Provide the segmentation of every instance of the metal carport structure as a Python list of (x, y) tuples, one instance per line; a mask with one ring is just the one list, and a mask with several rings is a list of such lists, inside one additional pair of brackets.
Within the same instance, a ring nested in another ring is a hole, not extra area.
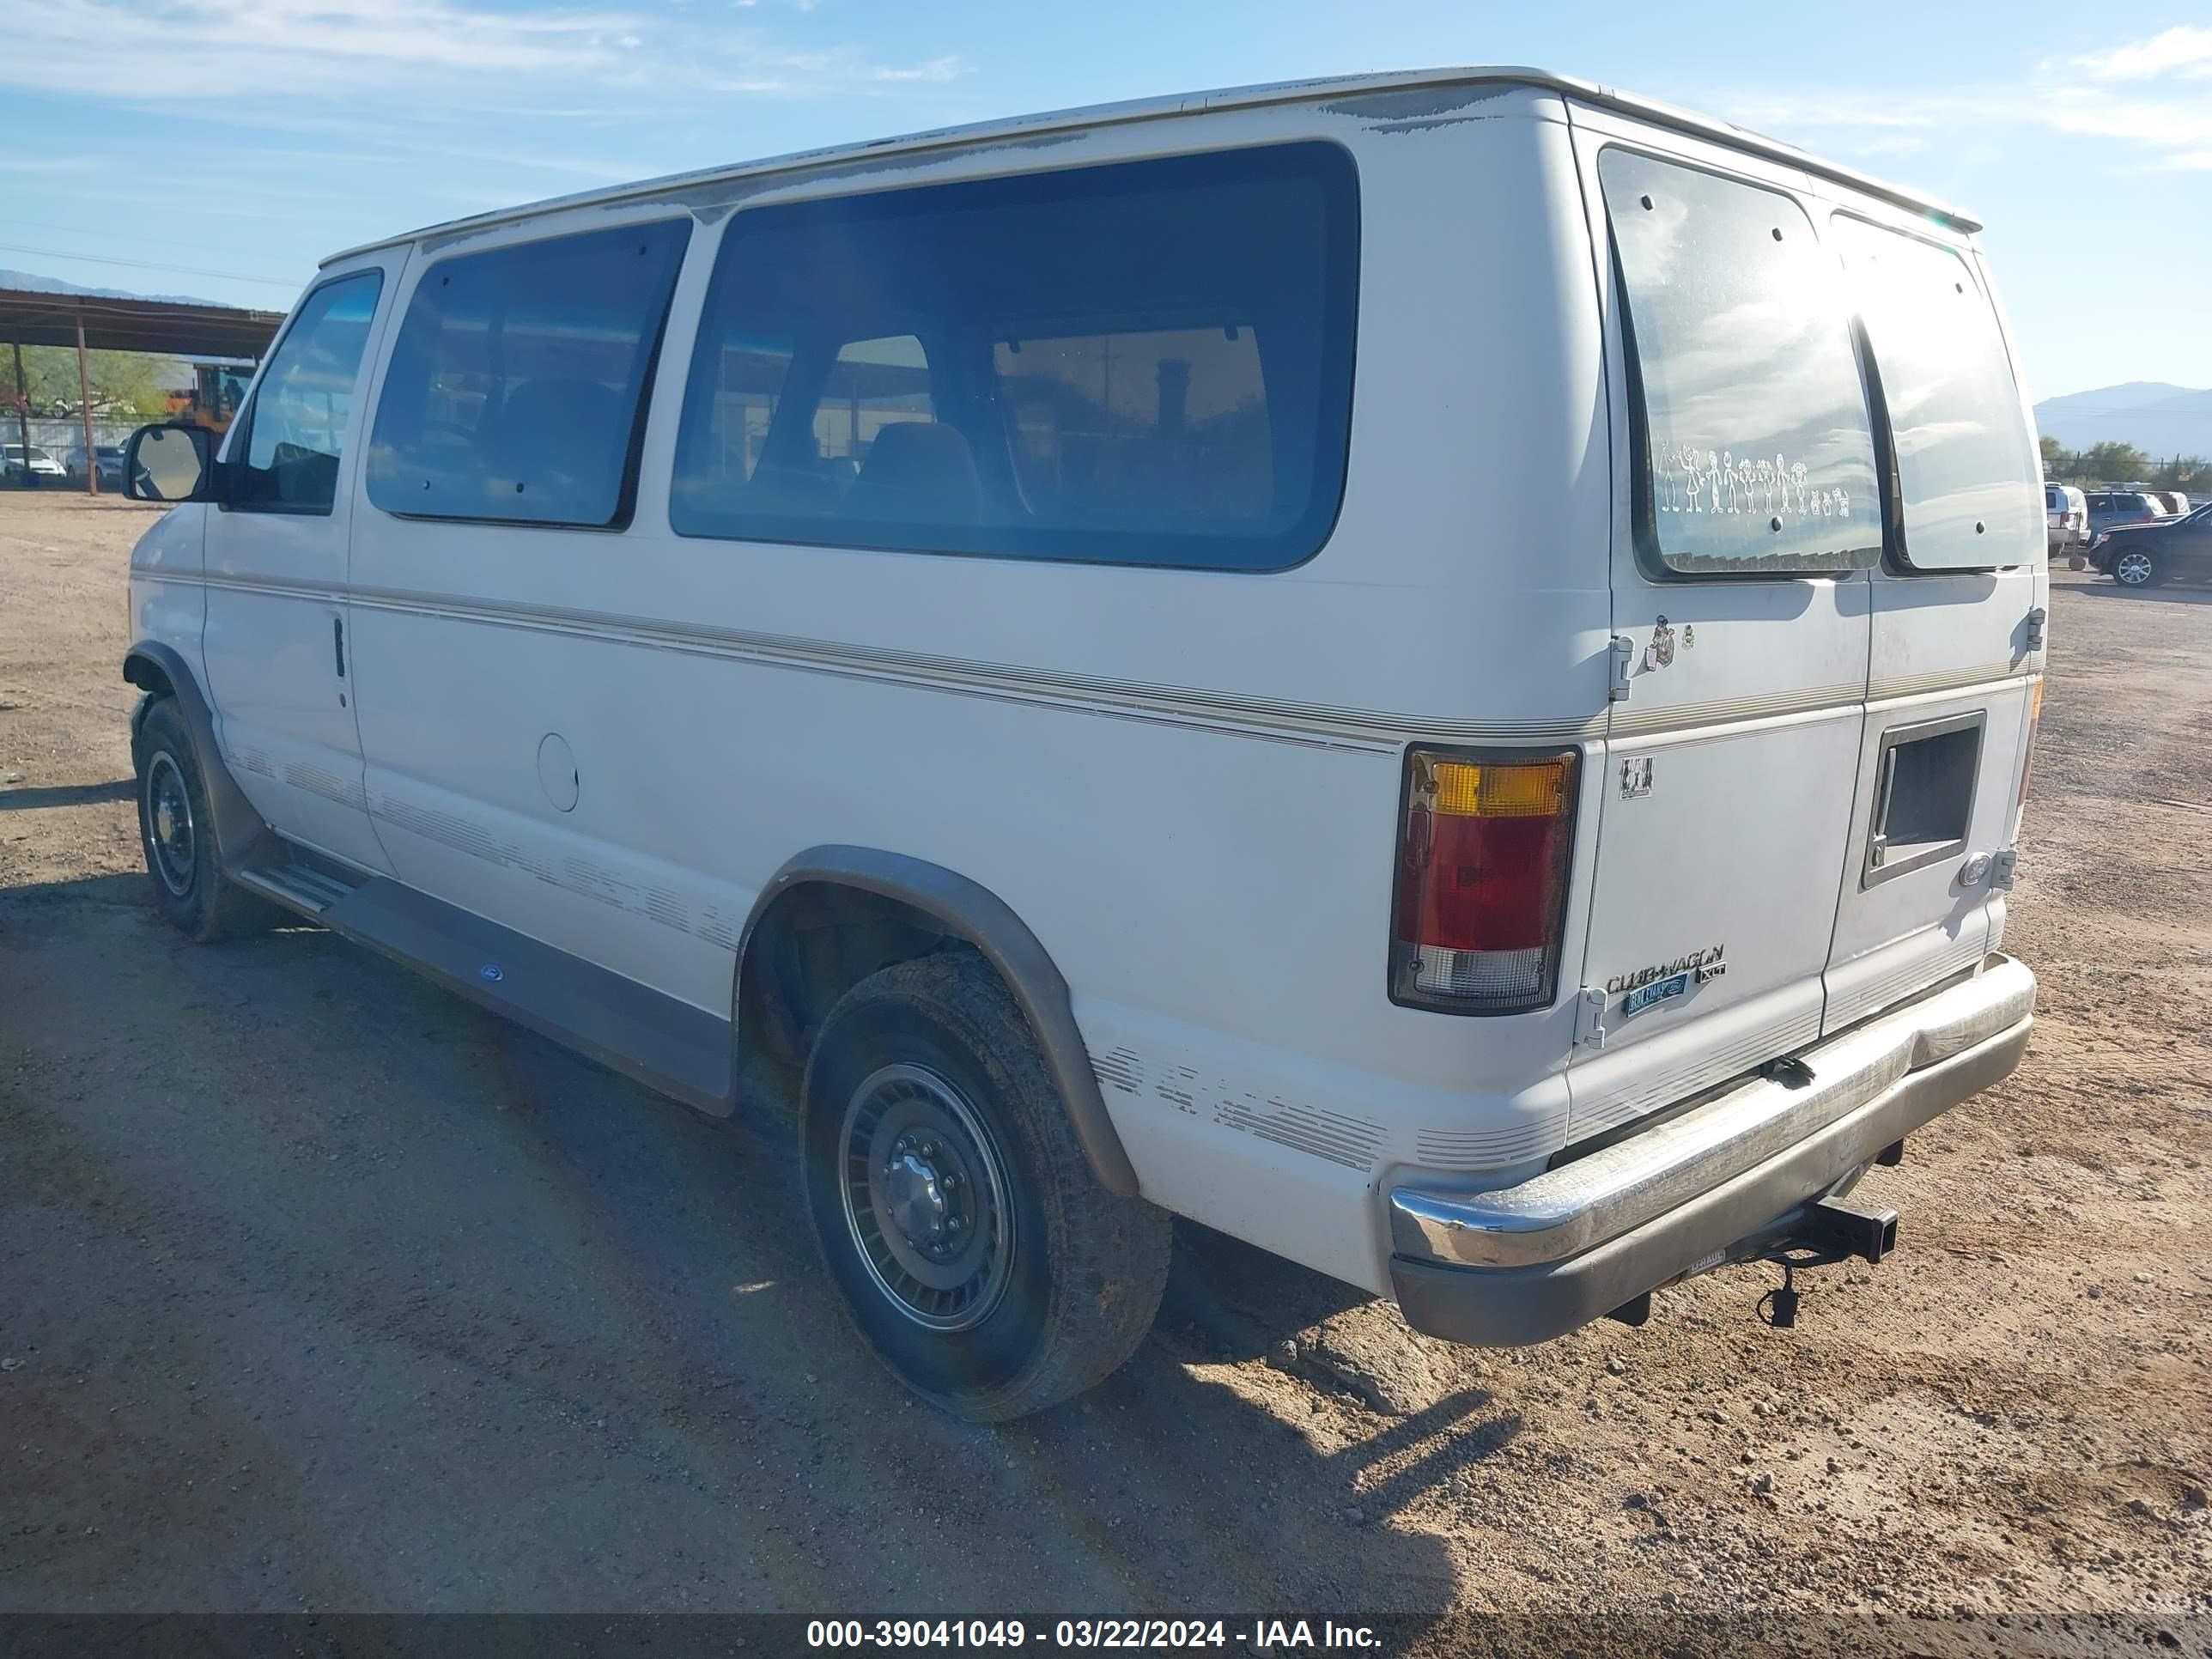
[[(73, 346), (77, 353), (81, 410), (87, 458), (94, 453), (85, 353), (93, 349), (136, 351), (191, 358), (260, 358), (283, 323), (284, 313), (203, 303), (0, 289), (0, 342), (9, 343), (14, 352), (14, 389), (21, 441), (28, 447), (27, 386), (20, 352), (23, 344)], [(87, 493), (98, 494), (98, 466), (87, 465)]]

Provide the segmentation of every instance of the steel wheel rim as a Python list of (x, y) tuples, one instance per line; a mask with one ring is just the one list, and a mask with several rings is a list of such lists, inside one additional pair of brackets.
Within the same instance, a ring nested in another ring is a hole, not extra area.
[(2152, 570), (2152, 562), (2148, 556), (2140, 552), (2124, 553), (2115, 563), (2113, 573), (2117, 580), (2127, 585), (2140, 585), (2147, 580)]
[(173, 757), (165, 751), (155, 754), (149, 766), (145, 787), (148, 848), (155, 874), (170, 893), (181, 898), (190, 893), (196, 869), (196, 837), (190, 795), (179, 767)]
[(988, 1129), (960, 1091), (938, 1073), (909, 1064), (880, 1067), (859, 1084), (848, 1103), (841, 1128), (839, 1182), (845, 1218), (858, 1255), (888, 1302), (912, 1322), (943, 1334), (974, 1328), (994, 1312), (1010, 1281), (1015, 1239), (1002, 1158)]

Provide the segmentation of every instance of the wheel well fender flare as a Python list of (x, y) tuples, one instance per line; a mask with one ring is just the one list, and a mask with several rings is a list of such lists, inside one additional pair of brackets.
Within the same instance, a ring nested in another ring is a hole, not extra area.
[(132, 644), (123, 660), (123, 678), (146, 692), (131, 715), (131, 733), (135, 741), (154, 701), (165, 695), (173, 700), (186, 726), (210, 810), (219, 866), (228, 872), (253, 863), (258, 845), (272, 833), (231, 775), (216, 739), (211, 708), (191, 667), (175, 648), (159, 641), (147, 640)]
[(811, 884), (840, 886), (889, 898), (923, 914), (978, 951), (1005, 982), (1024, 1018), (1091, 1170), (1103, 1186), (1119, 1197), (1138, 1194), (1138, 1178), (1109, 1113), (1073, 1011), (1069, 988), (1049, 954), (1018, 914), (988, 887), (941, 866), (914, 857), (864, 847), (831, 844), (811, 848), (786, 860), (757, 896), (740, 933), (732, 1007), (732, 1053), (744, 1039), (738, 1023), (757, 927), (777, 901), (795, 889)]

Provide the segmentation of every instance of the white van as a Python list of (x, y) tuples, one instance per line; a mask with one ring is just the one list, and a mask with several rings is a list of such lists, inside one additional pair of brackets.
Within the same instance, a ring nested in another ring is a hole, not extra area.
[(1270, 87), (1054, 115), (699, 173), (462, 221), (335, 256), (296, 307), (216, 460), (200, 432), (152, 428), (132, 441), (133, 490), (177, 501), (133, 556), (135, 731), (147, 854), (159, 904), (203, 939), (296, 911), (709, 1113), (729, 1113), (752, 1050), (800, 1066), (805, 1205), (860, 1333), (922, 1395), (980, 1419), (1044, 1407), (1110, 1373), (1150, 1327), (1179, 1213), (1399, 1303), (1414, 1328), (1475, 1345), (1530, 1344), (1610, 1313), (1635, 1323), (1657, 1286), (1790, 1245), (1879, 1256), (1896, 1220), (1840, 1196), (1914, 1128), (2013, 1069), (2030, 1032), (2033, 976), (1998, 951), (2043, 669), (2046, 591), (2037, 446), (1970, 218), (1731, 127), (1543, 73), (1477, 69)]

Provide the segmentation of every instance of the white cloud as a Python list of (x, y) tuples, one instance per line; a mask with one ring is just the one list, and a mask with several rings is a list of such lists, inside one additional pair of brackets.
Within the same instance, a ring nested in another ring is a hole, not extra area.
[(902, 67), (886, 66), (878, 68), (873, 74), (876, 81), (887, 82), (914, 82), (942, 83), (952, 81), (966, 71), (967, 66), (958, 56), (948, 55), (918, 64)]
[(398, 94), (421, 106), (447, 99), (471, 109), (500, 95), (539, 99), (550, 89), (617, 88), (637, 94), (641, 111), (663, 109), (670, 100), (713, 92), (863, 94), (893, 81), (941, 82), (961, 71), (957, 58), (940, 58), (914, 64), (881, 62), (854, 48), (791, 50), (749, 28), (702, 29), (692, 18), (657, 18), (617, 6), (532, 5), (497, 10), (474, 0), (0, 0), (0, 33), (10, 48), (0, 59), (0, 85), (206, 113), (205, 86), (283, 89), (283, 106)]
[(2071, 61), (2094, 78), (2107, 81), (2158, 79), (2171, 75), (2186, 78), (2212, 78), (2212, 29), (2179, 25), (2147, 40), (2075, 58)]
[(1905, 155), (1944, 143), (1984, 142), (2009, 128), (2035, 126), (2082, 138), (2116, 140), (2149, 151), (2148, 166), (2196, 169), (2212, 139), (2212, 100), (2177, 84), (2166, 92), (2142, 82), (2212, 79), (2212, 30), (2184, 27), (2087, 56), (2046, 60), (2022, 82), (2007, 85), (1966, 85), (1943, 94), (1913, 95), (1875, 91), (1749, 96), (1735, 106), (1747, 124), (1850, 156)]
[(2042, 115), (2048, 124), (2064, 132), (2129, 140), (2160, 149), (2179, 148), (2212, 142), (2212, 100), (2187, 103), (2127, 96), (2077, 88), (2056, 91)]
[(2166, 158), (2161, 166), (2169, 170), (2212, 171), (2212, 149), (2177, 153)]

